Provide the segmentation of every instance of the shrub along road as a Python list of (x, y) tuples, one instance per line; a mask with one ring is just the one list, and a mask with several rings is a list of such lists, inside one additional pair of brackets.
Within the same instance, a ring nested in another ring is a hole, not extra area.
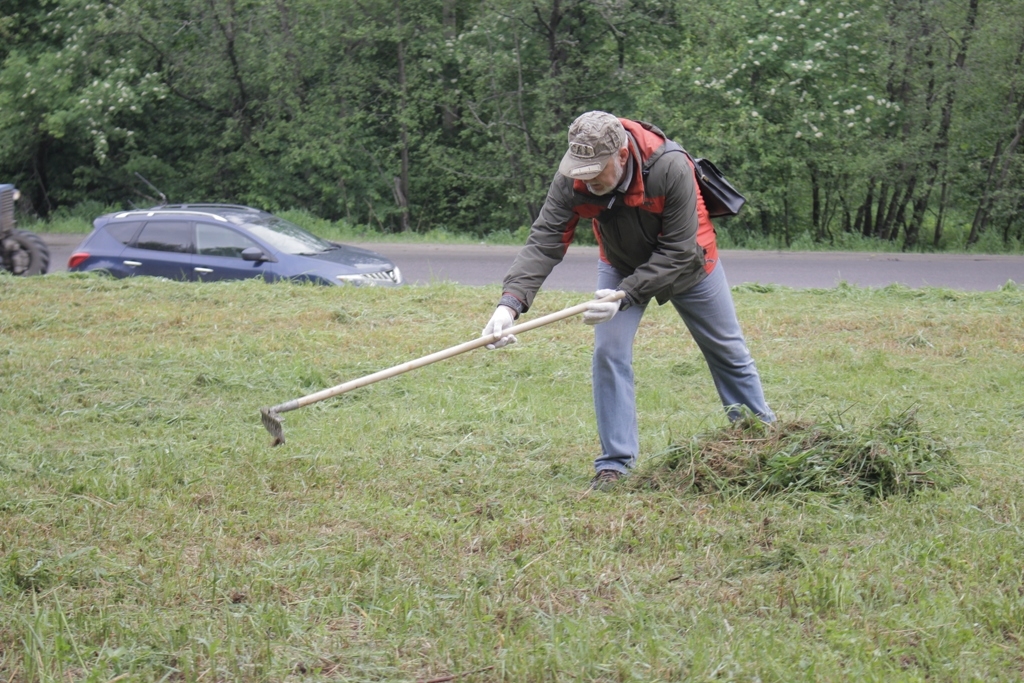
[[(969, 291), (992, 291), (1011, 281), (1024, 284), (1024, 256), (969, 254), (865, 253), (853, 252), (796, 252), (723, 250), (721, 254), (731, 284), (755, 283), (780, 285), (796, 288), (831, 288), (842, 282), (865, 287), (880, 287), (898, 283), (914, 288), (929, 286)], [(511, 246), (464, 245), (377, 242), (352, 244), (382, 253), (398, 264), (409, 283), (424, 284), (436, 281), (449, 281), (467, 285), (498, 285), (520, 248)], [(597, 247), (573, 246), (546, 282), (546, 288), (573, 291), (589, 291), (594, 287)], [(66, 270), (68, 257), (84, 235), (44, 234), (43, 238), (52, 249), (51, 272)]]

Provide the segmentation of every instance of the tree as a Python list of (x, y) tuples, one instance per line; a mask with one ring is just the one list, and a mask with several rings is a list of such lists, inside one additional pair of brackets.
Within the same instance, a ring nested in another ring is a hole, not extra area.
[(810, 231), (816, 240), (830, 239), (830, 222), (842, 205), (849, 206), (854, 188), (882, 161), (861, 151), (893, 120), (894, 106), (885, 97), (873, 66), (877, 58), (869, 45), (878, 17), (857, 3), (834, 0), (812, 4), (799, 0), (768, 10), (759, 9), (756, 4), (732, 3), (724, 13), (720, 6), (685, 23), (712, 29), (683, 43), (673, 71), (658, 73), (659, 81), (672, 83), (659, 94), (666, 100), (687, 103), (666, 113), (669, 129), (700, 155), (711, 157), (727, 170), (750, 196), (750, 207), (740, 220), (743, 229), (772, 235), (780, 222), (783, 239), (789, 243), (802, 206), (804, 187), (810, 192)]
[(856, 235), (899, 243), (906, 250), (1022, 240), (1024, 197), (1024, 6), (1021, 1), (881, 0), (785, 0), (768, 7), (756, 0), (725, 0), (712, 6), (669, 0), (187, 0), (127, 0), (105, 5), (82, 0), (7, 0), (0, 26), (0, 174), (18, 184), (41, 215), (69, 206), (156, 201), (135, 175), (143, 174), (175, 201), (234, 201), (272, 209), (303, 208), (321, 216), (393, 230), (443, 229), (477, 235), (521, 229), (536, 217), (565, 143), (565, 128), (578, 113), (598, 108), (653, 122), (697, 155), (711, 157), (750, 198), (747, 210), (719, 227), (738, 240), (839, 242)]
[[(965, 120), (962, 133), (968, 138), (982, 142), (976, 146), (958, 145), (956, 151), (967, 158), (967, 164), (976, 165), (978, 171), (967, 184), (972, 189), (966, 200), (975, 200), (975, 208), (966, 242), (967, 246), (976, 245), (994, 217), (1004, 220), (1003, 243), (1009, 243), (1015, 223), (1018, 227), (1018, 239), (1024, 236), (1024, 223), (1019, 217), (1024, 191), (1021, 180), (1024, 169), (1020, 143), (1024, 132), (1024, 22), (1020, 14), (1024, 8), (1017, 2), (1015, 12), (1006, 13), (1003, 8), (992, 8), (980, 16), (981, 33), (973, 62), (967, 62), (968, 86), (962, 116)], [(986, 158), (978, 157), (977, 147), (990, 150)]]
[[(106, 7), (70, 0), (49, 10), (25, 8), (25, 12), (7, 17), (7, 33), (22, 37), (7, 51), (0, 74), (0, 172), (18, 184), (37, 210), (45, 215), (61, 204), (73, 204), (96, 196), (92, 191), (97, 185), (108, 190), (116, 185), (123, 194), (124, 184), (104, 174), (132, 157), (138, 150), (136, 133), (144, 123), (147, 114), (168, 95), (165, 86), (132, 49), (121, 49), (104, 40), (102, 29), (111, 13)], [(44, 37), (33, 42), (27, 36), (34, 30)]]

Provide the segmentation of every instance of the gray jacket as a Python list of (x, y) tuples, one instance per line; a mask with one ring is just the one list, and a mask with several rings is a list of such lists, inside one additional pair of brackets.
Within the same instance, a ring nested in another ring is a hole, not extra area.
[(634, 304), (645, 304), (654, 297), (661, 304), (703, 280), (717, 259), (713, 227), (704, 207), (690, 161), (680, 146), (650, 124), (621, 119), (627, 133), (633, 166), (633, 176), (625, 192), (616, 191), (604, 196), (591, 195), (583, 182), (556, 173), (537, 220), (533, 223), (528, 240), (505, 277), (503, 302), (522, 312), (528, 310), (538, 289), (554, 267), (562, 260), (581, 218), (592, 219), (602, 258), (625, 276), (619, 287)]

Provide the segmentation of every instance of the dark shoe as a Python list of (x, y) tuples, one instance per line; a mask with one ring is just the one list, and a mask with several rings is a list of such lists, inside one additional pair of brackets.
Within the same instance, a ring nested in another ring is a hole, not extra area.
[(617, 481), (625, 477), (625, 474), (616, 470), (608, 469), (603, 469), (598, 471), (592, 480), (590, 485), (591, 489), (604, 491), (612, 488)]

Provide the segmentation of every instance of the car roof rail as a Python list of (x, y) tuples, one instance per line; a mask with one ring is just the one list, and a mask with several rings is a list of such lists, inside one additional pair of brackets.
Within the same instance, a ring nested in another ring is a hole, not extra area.
[[(118, 212), (112, 215), (115, 218), (123, 218), (131, 216), (138, 217), (146, 216), (147, 217), (152, 217), (160, 214), (165, 208), (159, 208)], [(183, 214), (201, 216), (212, 218), (218, 221), (228, 222), (223, 216), (213, 213), (207, 212), (171, 208), (167, 213)]]
[(172, 210), (181, 209), (195, 209), (200, 208), (232, 210), (242, 210), (250, 212), (264, 212), (260, 209), (245, 205), (213, 203), (182, 203), (178, 204), (172, 204), (155, 207), (151, 210), (166, 209)]

